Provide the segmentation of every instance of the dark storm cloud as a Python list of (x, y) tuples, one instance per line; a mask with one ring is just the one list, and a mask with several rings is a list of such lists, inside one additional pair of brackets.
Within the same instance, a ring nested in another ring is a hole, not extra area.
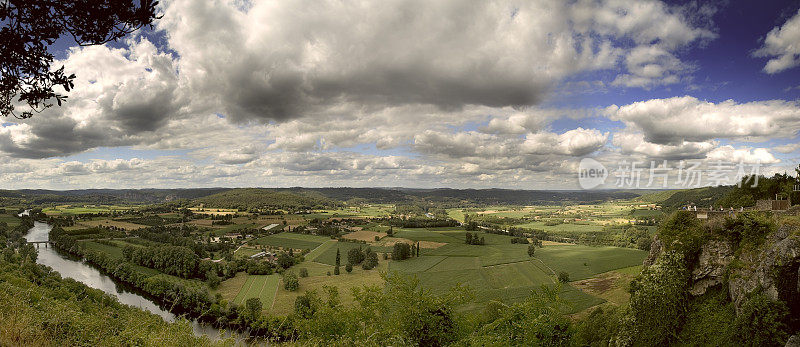
[[(554, 0), (520, 2), (510, 1), (410, 1), (390, 0), (378, 2), (334, 1), (256, 2), (242, 9), (231, 4), (180, 0), (169, 3), (159, 27), (166, 31), (170, 45), (180, 56), (181, 73), (190, 83), (194, 94), (214, 99), (232, 120), (280, 121), (323, 114), (343, 103), (357, 103), (371, 108), (421, 104), (434, 105), (444, 110), (457, 110), (469, 105), (496, 107), (536, 105), (542, 101), (555, 83), (579, 72), (619, 68), (624, 54), (638, 48), (639, 52), (655, 52), (671, 58), (666, 62), (652, 59), (653, 54), (640, 54), (633, 67), (647, 66), (647, 71), (632, 70), (622, 74), (636, 86), (676, 83), (673, 71), (682, 71), (681, 62), (670, 53), (694, 41), (713, 38), (714, 34), (703, 28), (692, 27), (680, 14), (658, 1), (643, 1), (634, 6), (625, 3), (589, 1), (572, 4)], [(652, 22), (663, 22), (666, 26), (654, 28)]]

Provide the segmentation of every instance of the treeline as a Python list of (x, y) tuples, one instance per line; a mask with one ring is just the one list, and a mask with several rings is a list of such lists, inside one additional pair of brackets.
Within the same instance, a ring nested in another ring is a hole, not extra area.
[(193, 226), (156, 226), (130, 231), (130, 235), (158, 243), (189, 248), (200, 258), (208, 258), (212, 252), (218, 252), (232, 249), (233, 245), (225, 243), (204, 243), (199, 241), (193, 233), (197, 231), (197, 228)]
[(465, 230), (470, 231), (481, 230), (488, 233), (511, 236), (517, 238), (532, 238), (540, 240), (578, 244), (593, 246), (609, 246), (649, 250), (652, 241), (652, 237), (645, 227), (627, 224), (616, 226), (607, 226), (601, 231), (548, 231), (537, 229), (515, 227), (503, 228), (493, 224), (473, 221), (465, 224)]
[[(168, 274), (184, 278), (205, 277), (205, 272), (199, 270), (200, 259), (195, 253), (186, 247), (164, 245), (166, 246), (148, 247), (141, 247), (127, 246), (123, 247), (123, 255), (126, 260), (138, 265), (158, 270)], [(217, 263), (205, 262), (215, 264)]]
[[(715, 202), (715, 206), (719, 206), (727, 208), (732, 207), (736, 208), (742, 206), (746, 207), (755, 205), (757, 200), (768, 200), (777, 199), (791, 200), (792, 204), (800, 204), (800, 191), (794, 191), (795, 187), (800, 185), (800, 180), (796, 177), (791, 176), (785, 173), (777, 173), (771, 177), (758, 176), (757, 183), (754, 176), (743, 177), (739, 186), (735, 186), (722, 198)], [(797, 175), (800, 175), (800, 166), (797, 170)]]
[(391, 226), (406, 228), (425, 228), (448, 227), (455, 227), (459, 226), (459, 222), (455, 220), (451, 219), (442, 219), (420, 218), (411, 218), (407, 219), (395, 218), (384, 219), (389, 222)]
[(147, 215), (145, 216), (137, 217), (133, 217), (118, 219), (117, 220), (141, 225), (152, 226), (159, 226), (167, 224), (179, 223), (186, 220), (184, 218), (178, 217), (173, 217), (165, 218), (161, 216), (157, 215)]
[(256, 188), (241, 188), (239, 189), (233, 189), (212, 195), (196, 199), (195, 203), (218, 208), (237, 209), (243, 211), (253, 209), (276, 210), (274, 209), (293, 210), (291, 211), (300, 210), (323, 209), (341, 206), (341, 202), (327, 198), (318, 193), (278, 191), (277, 190)]

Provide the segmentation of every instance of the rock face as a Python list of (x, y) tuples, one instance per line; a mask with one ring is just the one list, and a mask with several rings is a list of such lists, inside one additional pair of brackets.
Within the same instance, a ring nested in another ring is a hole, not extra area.
[(655, 263), (656, 260), (662, 252), (664, 247), (663, 243), (660, 239), (658, 235), (655, 235), (651, 244), (649, 254), (647, 258), (643, 262), (643, 267), (647, 267)]
[(798, 280), (800, 268), (800, 239), (794, 227), (783, 225), (775, 232), (768, 236), (765, 242), (759, 250), (747, 252), (741, 255), (739, 259), (743, 264), (732, 269), (729, 279), (729, 292), (737, 313), (749, 293), (759, 289), (771, 299), (786, 301), (790, 308), (796, 307), (800, 291)]
[(794, 335), (787, 340), (785, 347), (800, 347), (800, 335)]
[(703, 245), (696, 265), (692, 271), (692, 276), (693, 284), (690, 290), (690, 294), (697, 296), (705, 293), (708, 288), (721, 284), (724, 280), (727, 267), (733, 259), (734, 254), (732, 244), (728, 241), (716, 240), (712, 240)]

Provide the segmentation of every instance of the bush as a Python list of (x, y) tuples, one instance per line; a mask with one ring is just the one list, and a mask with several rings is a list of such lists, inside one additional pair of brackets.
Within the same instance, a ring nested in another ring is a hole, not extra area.
[(724, 224), (724, 230), (727, 230), (730, 240), (745, 250), (754, 249), (760, 245), (765, 240), (766, 236), (776, 228), (775, 224), (771, 217), (765, 213), (740, 213), (734, 218), (726, 218)]
[(614, 337), (617, 331), (620, 318), (620, 309), (615, 306), (608, 306), (606, 307), (597, 307), (584, 319), (578, 321), (576, 328), (576, 332), (573, 338), (573, 344), (579, 346), (606, 346)]
[(360, 264), (365, 258), (365, 255), (363, 250), (359, 247), (360, 248), (353, 248), (348, 251), (347, 259), (349, 264), (356, 265)]
[(378, 260), (377, 253), (369, 249), (367, 249), (366, 253), (366, 257), (362, 264), (362, 268), (365, 270), (370, 270), (374, 268), (378, 265)]
[(306, 268), (301, 268), (299, 271), (299, 276), (303, 278), (307, 277), (309, 276), (308, 269)]
[(511, 243), (514, 244), (528, 244), (530, 243), (528, 239), (523, 237), (515, 237), (511, 239)]
[(353, 265), (351, 263), (347, 263), (345, 267), (345, 269), (347, 273), (351, 273), (353, 269)]
[(283, 276), (284, 285), (284, 289), (290, 291), (297, 291), (299, 288), (299, 281), (297, 276), (292, 272), (291, 271), (287, 271)]
[(485, 241), (484, 237), (479, 237), (477, 232), (473, 234), (468, 232), (465, 236), (465, 242), (466, 244), (475, 245), (484, 245)]
[(773, 301), (763, 293), (759, 293), (749, 297), (742, 306), (738, 315), (734, 323), (737, 341), (741, 341), (744, 345), (759, 346), (771, 346), (769, 345), (781, 346), (785, 344), (788, 337), (787, 330), (787, 321), (789, 316), (789, 312), (785, 303), (781, 301)]
[(411, 255), (411, 245), (404, 243), (396, 243), (393, 248), (392, 257), (393, 260), (403, 260), (408, 259)]
[(256, 297), (252, 298), (247, 298), (245, 305), (245, 310), (252, 321), (256, 320), (260, 317), (262, 309), (262, 304), (259, 298)]
[(683, 254), (685, 261), (691, 261), (699, 252), (702, 245), (708, 238), (705, 230), (693, 212), (687, 211), (677, 211), (659, 226), (659, 236), (668, 250), (675, 250)]
[(675, 334), (683, 325), (683, 318), (685, 313), (690, 273), (686, 267), (686, 261), (683, 253), (676, 251), (671, 251), (661, 255), (653, 265), (645, 268), (630, 285), (630, 296), (631, 318), (622, 324), (620, 338), (634, 345), (668, 345), (675, 340)]
[(532, 244), (531, 243), (528, 247), (528, 248), (527, 252), (530, 257), (533, 257), (535, 254), (535, 246)]
[(570, 281), (569, 275), (568, 273), (564, 271), (560, 271), (558, 274), (558, 281), (562, 283), (566, 283)]

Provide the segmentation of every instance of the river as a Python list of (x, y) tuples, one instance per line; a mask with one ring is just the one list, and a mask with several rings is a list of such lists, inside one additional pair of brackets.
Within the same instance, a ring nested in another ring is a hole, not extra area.
[[(122, 303), (143, 309), (162, 317), (165, 321), (174, 322), (178, 317), (174, 314), (161, 308), (154, 302), (136, 293), (128, 286), (122, 284), (103, 274), (97, 269), (67, 254), (58, 251), (51, 245), (40, 244), (38, 248), (37, 263), (49, 266), (60, 273), (62, 277), (67, 277), (83, 283), (90, 287), (99, 289), (115, 297)], [(210, 325), (191, 319), (194, 334), (208, 336), (212, 341), (233, 336), (237, 340), (241, 340), (237, 335), (227, 331), (222, 331)], [(46, 223), (34, 222), (34, 225), (25, 236), (27, 242), (49, 241), (49, 233), (52, 227)]]

